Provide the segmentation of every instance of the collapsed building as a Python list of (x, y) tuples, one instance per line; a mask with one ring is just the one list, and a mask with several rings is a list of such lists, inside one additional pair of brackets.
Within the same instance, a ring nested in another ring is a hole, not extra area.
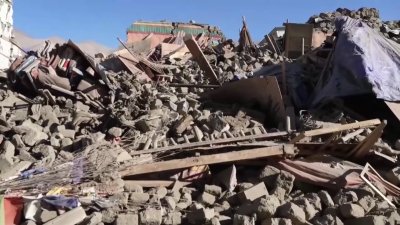
[[(336, 225), (345, 224), (399, 224), (400, 179), (398, 157), (400, 153), (398, 101), (397, 75), (400, 50), (396, 40), (394, 23), (379, 22), (377, 9), (362, 9), (353, 11), (341, 9), (311, 17), (307, 24), (285, 24), (285, 34), (281, 43), (270, 33), (262, 43), (255, 44), (244, 19), (238, 42), (221, 39), (216, 46), (206, 33), (174, 32), (170, 41), (159, 40), (145, 48), (137, 48), (157, 34), (147, 34), (130, 43), (121, 42), (122, 48), (104, 59), (92, 58), (71, 41), (63, 44), (46, 42), (43, 49), (16, 59), (7, 71), (7, 79), (2, 79), (0, 94), (0, 149), (0, 187), (3, 210), (0, 214), (2, 224), (145, 224), (204, 224), (267, 225), (296, 224)], [(324, 32), (324, 40), (320, 45), (312, 45), (315, 32)], [(393, 24), (391, 31), (382, 29)]]
[(177, 37), (182, 37), (183, 34), (189, 34), (195, 36), (201, 35), (206, 37), (212, 42), (216, 42), (221, 41), (224, 37), (223, 33), (218, 27), (205, 24), (198, 24), (193, 21), (189, 23), (175, 22), (171, 22), (163, 21), (157, 22), (137, 21), (132, 24), (127, 30), (127, 45), (131, 48), (140, 52), (144, 52), (143, 48), (152, 49), (158, 45), (162, 43), (171, 43), (175, 41)]

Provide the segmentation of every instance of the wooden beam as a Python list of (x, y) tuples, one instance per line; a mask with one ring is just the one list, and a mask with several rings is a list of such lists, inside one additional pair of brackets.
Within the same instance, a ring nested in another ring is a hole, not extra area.
[[(177, 182), (173, 180), (124, 180), (125, 185), (126, 184), (133, 185), (139, 185), (145, 188), (158, 187), (171, 187)], [(189, 182), (179, 181), (179, 182), (182, 187), (190, 185), (193, 182)]]
[(279, 137), (283, 137), (289, 134), (286, 132), (275, 132), (273, 133), (264, 134), (258, 135), (253, 135), (238, 137), (213, 140), (199, 142), (183, 144), (174, 146), (169, 146), (160, 148), (144, 150), (136, 151), (131, 152), (131, 155), (149, 154), (153, 153), (170, 151), (191, 148), (221, 144), (236, 142), (251, 140), (268, 139)]
[(381, 136), (385, 127), (386, 127), (387, 123), (386, 121), (383, 121), (379, 126), (374, 129), (370, 135), (369, 135), (355, 147), (352, 151), (348, 153), (347, 157), (353, 156), (356, 158), (361, 158), (365, 156), (368, 152), (371, 149)]
[(192, 35), (187, 35), (185, 36), (184, 41), (186, 45), (190, 51), (193, 56), (193, 57), (200, 67), (205, 73), (206, 76), (210, 79), (211, 83), (217, 84), (221, 84), (220, 83), (216, 74), (209, 63), (196, 41), (196, 40), (193, 39)]
[(347, 124), (340, 125), (332, 127), (318, 129), (302, 132), (295, 138), (290, 143), (294, 143), (299, 141), (305, 137), (310, 137), (322, 135), (327, 134), (334, 133), (347, 130), (355, 129), (366, 128), (379, 125), (382, 123), (379, 119), (372, 119), (374, 120), (369, 120), (358, 122)]
[(246, 150), (232, 152), (207, 155), (195, 157), (158, 162), (151, 163), (131, 166), (120, 170), (120, 175), (123, 177), (135, 175), (143, 174), (166, 171), (180, 169), (189, 168), (195, 166), (215, 164), (228, 162), (232, 162), (253, 159), (263, 158), (271, 156), (277, 156), (287, 154), (294, 154), (294, 145), (283, 145), (268, 147)]

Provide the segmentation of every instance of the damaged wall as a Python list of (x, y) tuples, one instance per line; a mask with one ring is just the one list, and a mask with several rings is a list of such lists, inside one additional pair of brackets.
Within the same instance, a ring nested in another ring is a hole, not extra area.
[(12, 17), (13, 15), (12, 0), (1, 0), (0, 3), (0, 21), (1, 25), (0, 36), (1, 34), (0, 43), (0, 69), (7, 69), (10, 64), (10, 63), (14, 57), (17, 53), (13, 47), (12, 43), (9, 41), (12, 37), (13, 25), (13, 19)]

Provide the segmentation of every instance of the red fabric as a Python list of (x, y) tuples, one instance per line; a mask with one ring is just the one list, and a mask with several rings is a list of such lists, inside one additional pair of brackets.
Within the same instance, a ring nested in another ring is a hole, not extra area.
[[(316, 155), (317, 156), (312, 156), (305, 159), (293, 160), (288, 159), (277, 162), (278, 167), (293, 174), (297, 180), (332, 189), (349, 188), (356, 188), (365, 183), (361, 178), (360, 175), (364, 167), (353, 163), (330, 156)], [(372, 173), (368, 172), (366, 174), (369, 180), (377, 182), (384, 186), (387, 192), (388, 193), (394, 196), (400, 196), (400, 188), (397, 187), (389, 183), (382, 178)]]
[(21, 222), (22, 212), (24, 207), (23, 200), (21, 197), (6, 197), (5, 196), (4, 201), (5, 225), (19, 225)]

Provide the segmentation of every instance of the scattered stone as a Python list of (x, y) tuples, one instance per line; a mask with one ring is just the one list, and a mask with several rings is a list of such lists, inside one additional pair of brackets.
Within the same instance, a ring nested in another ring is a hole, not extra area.
[(108, 134), (112, 136), (113, 137), (120, 137), (122, 134), (122, 129), (117, 127), (113, 127), (108, 130)]
[(276, 218), (268, 218), (264, 220), (261, 224), (262, 225), (292, 225), (292, 221), (290, 219)]
[(101, 223), (102, 223), (102, 214), (98, 212), (93, 212), (90, 216), (86, 217), (84, 221), (82, 221), (80, 225), (97, 225)]
[(263, 198), (261, 198), (259, 202), (255, 203), (256, 205), (257, 203), (257, 218), (261, 220), (274, 216), (279, 206), (281, 205), (279, 200), (276, 196), (270, 195), (272, 196), (267, 196)]
[(325, 208), (326, 207), (330, 207), (334, 206), (334, 203), (331, 197), (327, 191), (323, 190), (322, 189), (319, 193), (318, 191), (318, 195), (321, 200), (321, 201)]
[(316, 225), (343, 225), (343, 222), (336, 216), (329, 215), (325, 215), (321, 217), (319, 217), (313, 220), (313, 224)]
[(171, 212), (167, 214), (167, 215), (163, 220), (163, 224), (168, 225), (177, 225), (182, 224), (182, 214), (179, 212)]
[(281, 202), (285, 201), (286, 195), (286, 190), (280, 187), (277, 187), (273, 190), (272, 195), (273, 195), (277, 197)]
[(360, 206), (356, 204), (349, 203), (345, 203), (347, 204), (340, 205), (339, 208), (341, 214), (343, 218), (347, 219), (358, 218), (364, 217), (365, 213), (364, 209)]
[(322, 203), (320, 198), (318, 194), (316, 193), (307, 193), (305, 196), (305, 197), (309, 202), (317, 211), (321, 211), (323, 207), (322, 208)]
[(255, 185), (252, 183), (247, 182), (243, 182), (238, 184), (237, 185), (238, 192), (242, 192), (253, 187)]
[(295, 204), (301, 208), (302, 208), (305, 213), (306, 217), (306, 220), (311, 220), (318, 212), (314, 207), (314, 206), (309, 203), (308, 199), (304, 198), (300, 198), (302, 199), (294, 200), (293, 203)]
[(75, 132), (76, 134), (75, 130), (70, 129), (66, 129), (64, 130), (60, 130), (59, 133), (61, 135), (65, 138), (75, 139)]
[(116, 159), (118, 163), (120, 163), (131, 160), (132, 158), (132, 157), (126, 150), (122, 149), (121, 149), (119, 154), (118, 155)]
[(125, 182), (124, 185), (124, 190), (128, 192), (144, 193), (143, 192), (143, 187), (139, 185), (130, 183), (131, 182)]
[(162, 222), (162, 211), (158, 209), (152, 208), (148, 208), (141, 212), (140, 213), (140, 224), (147, 225), (160, 225)]
[(40, 131), (36, 130), (31, 130), (24, 134), (22, 138), (22, 139), (25, 144), (29, 146), (33, 146), (37, 144), (39, 142), (43, 140), (47, 140), (48, 138), (47, 134), (44, 133)]
[(142, 204), (148, 202), (150, 198), (150, 195), (147, 193), (133, 192), (132, 194), (131, 192), (129, 199), (130, 197), (131, 202), (135, 204)]
[(164, 199), (164, 201), (168, 209), (173, 210), (176, 208), (176, 203), (175, 199), (171, 196), (166, 196)]
[(384, 214), (386, 215), (384, 215), (391, 225), (394, 224), (400, 224), (400, 214), (396, 211), (391, 211), (386, 213)]
[(365, 216), (367, 217), (363, 217), (349, 220), (345, 221), (345, 225), (387, 225), (388, 221), (384, 216)]
[(57, 211), (51, 211), (46, 209), (42, 209), (40, 215), (40, 219), (41, 223), (45, 223), (57, 217), (58, 215)]
[(263, 181), (260, 183), (244, 191), (237, 194), (238, 195), (238, 199), (243, 203), (250, 201), (251, 202), (259, 198), (269, 195), (268, 191)]
[(214, 209), (210, 208), (199, 208), (201, 209), (194, 210), (187, 213), (187, 218), (189, 223), (192, 224), (202, 224), (206, 222), (211, 220), (215, 215), (215, 213)]
[(342, 192), (344, 191), (339, 191), (336, 196), (335, 196), (333, 200), (335, 204), (340, 205), (342, 205), (346, 203), (354, 203), (358, 202), (358, 198), (355, 192), (354, 191), (350, 191)]
[(277, 213), (280, 217), (291, 219), (294, 224), (305, 223), (306, 221), (306, 215), (303, 209), (296, 205), (296, 204), (289, 202), (287, 202), (278, 208)]
[[(22, 142), (22, 138), (21, 135), (17, 134), (14, 134), (12, 137), (11, 141), (17, 149), (26, 147), (23, 141)], [(0, 142), (1, 144), (1, 140)]]
[(207, 183), (204, 187), (204, 192), (206, 192), (215, 196), (220, 196), (222, 192), (222, 188), (218, 186), (214, 185), (207, 185)]
[(234, 217), (233, 221), (233, 225), (254, 225), (255, 223), (254, 219), (251, 217), (243, 215), (235, 214)]
[(12, 164), (13, 164), (13, 158), (15, 154), (15, 147), (10, 141), (6, 140), (7, 141), (3, 141), (3, 143), (1, 145), (1, 153), (0, 157), (4, 158), (5, 159)]
[(206, 192), (204, 192), (199, 196), (198, 201), (199, 202), (207, 206), (210, 206), (214, 204), (216, 200), (216, 197), (213, 195)]
[(221, 225), (221, 224), (218, 218), (216, 217), (215, 217), (211, 219), (210, 224), (213, 225)]
[(184, 117), (176, 123), (175, 127), (175, 131), (177, 134), (181, 134), (189, 127), (193, 120), (193, 117), (190, 115), (188, 115)]
[(382, 215), (386, 212), (392, 209), (392, 208), (389, 204), (389, 203), (383, 200), (384, 201), (376, 201), (375, 203), (375, 207), (370, 211), (375, 215)]
[(119, 214), (116, 219), (114, 224), (117, 225), (139, 225), (139, 216), (136, 214)]
[(35, 222), (31, 220), (28, 220), (24, 222), (23, 221), (22, 225), (36, 225), (36, 223)]
[(367, 213), (375, 207), (375, 201), (373, 197), (366, 195), (368, 196), (365, 196), (358, 201), (358, 203), (365, 211)]
[(167, 194), (168, 192), (167, 188), (163, 187), (157, 187), (156, 189), (156, 193), (159, 199), (160, 199), (164, 198)]
[(278, 187), (283, 189), (287, 192), (285, 193), (288, 194), (292, 191), (294, 183), (295, 178), (294, 175), (291, 174), (285, 171), (281, 171), (281, 172), (278, 176), (275, 183), (274, 189), (278, 188)]
[(60, 224), (67, 225), (74, 225), (79, 223), (85, 219), (86, 218), (86, 214), (85, 210), (81, 207), (77, 207), (53, 219), (44, 224), (45, 225), (56, 225)]
[(275, 167), (269, 165), (265, 167), (261, 170), (259, 177), (262, 181), (264, 181), (268, 188), (274, 188), (275, 186), (274, 184), (277, 178), (281, 171)]

